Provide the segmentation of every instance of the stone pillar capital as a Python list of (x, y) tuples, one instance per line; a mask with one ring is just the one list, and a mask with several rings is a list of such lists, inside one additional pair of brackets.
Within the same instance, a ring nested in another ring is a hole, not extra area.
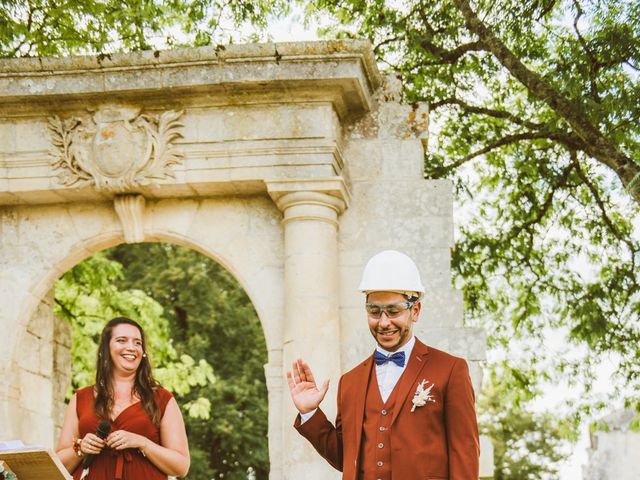
[(338, 225), (337, 217), (345, 211), (348, 205), (349, 192), (344, 181), (340, 176), (324, 180), (279, 180), (267, 182), (267, 188), (271, 197), (284, 215), (283, 224), (293, 220), (315, 220), (327, 222)]

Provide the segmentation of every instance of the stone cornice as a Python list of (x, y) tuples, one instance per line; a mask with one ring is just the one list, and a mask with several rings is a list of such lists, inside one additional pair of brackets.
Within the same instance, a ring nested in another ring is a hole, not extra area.
[[(263, 195), (270, 189), (271, 196), (283, 196), (287, 190), (296, 188), (325, 190), (348, 203), (348, 192), (343, 179), (336, 176), (342, 173), (344, 160), (335, 140), (328, 139), (302, 139), (232, 142), (222, 142), (207, 144), (192, 144), (183, 149), (186, 157), (183, 165), (175, 169), (176, 178), (138, 186), (129, 193), (141, 194), (149, 200), (180, 197), (231, 195)], [(114, 192), (97, 190), (91, 185), (65, 187), (53, 176), (47, 151), (8, 154), (0, 153), (0, 205), (63, 203), (79, 201), (111, 201), (114, 197)], [(308, 179), (300, 178), (307, 171)], [(319, 175), (320, 179), (314, 179), (313, 175)], [(296, 180), (288, 179), (295, 174)]]
[(0, 59), (0, 102), (7, 113), (20, 104), (24, 113), (25, 102), (32, 104), (32, 109), (44, 103), (50, 108), (52, 103), (86, 100), (98, 101), (104, 95), (140, 100), (144, 97), (190, 95), (205, 94), (215, 103), (217, 95), (228, 100), (248, 94), (262, 101), (276, 98), (280, 101), (332, 101), (340, 117), (367, 111), (371, 108), (371, 95), (381, 82), (369, 42), (362, 40), (340, 40), (334, 41), (231, 45), (221, 48), (207, 47), (126, 54), (54, 58)]
[(220, 48), (202, 48), (97, 57), (85, 57), (0, 60), (0, 205), (63, 203), (81, 201), (110, 201), (118, 194), (140, 194), (150, 201), (167, 198), (231, 195), (270, 195), (274, 198), (296, 191), (314, 191), (340, 199), (339, 214), (348, 204), (348, 190), (342, 177), (346, 170), (342, 151), (345, 125), (369, 110), (380, 81), (369, 42), (359, 40), (342, 41), (236, 45)]

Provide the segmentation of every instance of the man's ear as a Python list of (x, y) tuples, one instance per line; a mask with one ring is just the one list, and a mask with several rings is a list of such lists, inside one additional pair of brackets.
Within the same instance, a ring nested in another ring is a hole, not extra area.
[(422, 302), (423, 301), (418, 301), (413, 305), (412, 310), (415, 315), (413, 322), (417, 322), (419, 318), (421, 310)]

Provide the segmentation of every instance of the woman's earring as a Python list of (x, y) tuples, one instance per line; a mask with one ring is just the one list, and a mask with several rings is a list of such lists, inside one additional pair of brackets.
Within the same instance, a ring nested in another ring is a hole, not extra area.
[(142, 357), (145, 358), (147, 357), (146, 353), (143, 353)]

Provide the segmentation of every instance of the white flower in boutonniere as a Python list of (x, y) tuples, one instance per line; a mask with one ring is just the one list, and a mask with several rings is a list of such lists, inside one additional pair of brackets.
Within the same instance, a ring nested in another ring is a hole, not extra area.
[(420, 384), (417, 387), (416, 391), (412, 400), (413, 406), (410, 412), (414, 412), (417, 407), (425, 406), (428, 402), (435, 402), (435, 400), (430, 393), (434, 385), (433, 383), (427, 387), (429, 381), (425, 379), (424, 378)]

